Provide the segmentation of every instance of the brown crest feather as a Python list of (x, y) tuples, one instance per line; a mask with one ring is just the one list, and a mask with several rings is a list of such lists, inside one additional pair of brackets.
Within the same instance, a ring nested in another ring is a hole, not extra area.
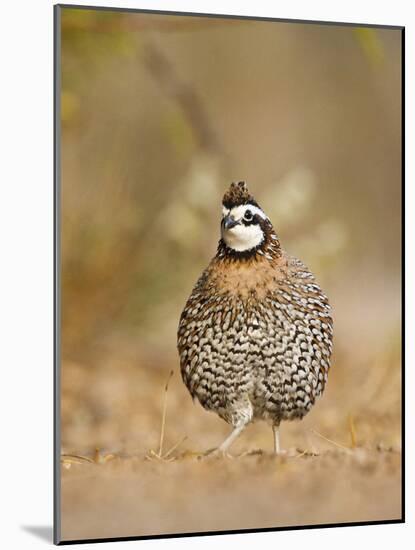
[(258, 207), (258, 205), (253, 196), (249, 192), (246, 184), (243, 180), (238, 182), (232, 182), (229, 188), (224, 195), (222, 203), (226, 208), (233, 208), (233, 207), (245, 204), (252, 204)]

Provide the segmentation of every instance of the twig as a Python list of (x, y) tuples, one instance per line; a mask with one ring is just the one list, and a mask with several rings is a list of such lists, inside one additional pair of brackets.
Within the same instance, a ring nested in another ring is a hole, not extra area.
[(173, 64), (169, 58), (159, 46), (153, 41), (147, 40), (143, 47), (143, 59), (145, 66), (159, 86), (161, 91), (178, 105), (192, 129), (195, 137), (201, 149), (209, 153), (223, 156), (223, 148), (218, 136), (213, 127), (210, 119), (201, 98), (191, 83), (185, 81), (180, 78)]

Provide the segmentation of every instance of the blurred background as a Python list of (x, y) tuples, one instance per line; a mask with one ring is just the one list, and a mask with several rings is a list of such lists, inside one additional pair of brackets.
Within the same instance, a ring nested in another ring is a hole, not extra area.
[[(61, 106), (62, 206), (62, 452), (88, 456), (96, 448), (121, 456), (141, 456), (158, 446), (165, 384), (171, 369), (165, 435), (167, 449), (186, 437), (179, 449), (193, 453), (218, 445), (230, 429), (219, 419), (192, 402), (180, 378), (176, 341), (178, 318), (195, 282), (217, 249), (222, 194), (232, 180), (244, 180), (272, 221), (286, 250), (304, 261), (316, 275), (334, 307), (335, 352), (325, 396), (303, 422), (282, 425), (282, 446), (333, 451), (333, 445), (312, 433), (314, 429), (344, 447), (400, 450), (401, 326), (401, 34), (398, 30), (84, 10), (62, 9)], [(259, 447), (271, 451), (272, 437), (268, 426), (254, 425), (234, 444), (237, 452)], [(67, 537), (86, 534), (74, 527), (84, 480), (77, 486), (75, 482), (66, 497)], [(395, 476), (392, 492), (398, 502), (399, 484)], [(122, 534), (138, 534), (135, 523), (130, 532), (124, 524)], [(176, 524), (158, 529), (174, 531)]]

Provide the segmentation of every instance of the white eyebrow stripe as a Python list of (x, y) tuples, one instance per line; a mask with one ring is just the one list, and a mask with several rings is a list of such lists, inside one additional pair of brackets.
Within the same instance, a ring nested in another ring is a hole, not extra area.
[(229, 214), (230, 210), (227, 208), (223, 206), (222, 208), (222, 212), (223, 216), (225, 216)]
[(242, 219), (244, 216), (245, 212), (249, 209), (253, 214), (258, 214), (261, 218), (265, 219), (269, 219), (268, 218), (264, 212), (258, 207), (253, 205), (247, 204), (246, 205), (242, 205), (237, 207), (232, 208), (230, 212), (233, 217), (237, 220)]

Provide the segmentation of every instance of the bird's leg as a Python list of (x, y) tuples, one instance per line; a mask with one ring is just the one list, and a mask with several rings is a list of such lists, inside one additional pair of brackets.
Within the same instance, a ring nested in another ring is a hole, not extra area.
[(282, 450), (281, 452), (280, 442), (279, 425), (279, 421), (277, 424), (273, 424), (274, 445), (274, 453), (277, 455), (283, 454)]
[(246, 426), (246, 424), (241, 424), (237, 426), (236, 426), (231, 433), (223, 442), (218, 448), (219, 451), (224, 452), (228, 449), (235, 440), (240, 434)]
[(230, 434), (223, 442), (219, 447), (207, 451), (206, 455), (213, 455), (224, 454), (231, 445), (244, 429), (247, 424), (245, 423), (241, 423), (236, 426)]

